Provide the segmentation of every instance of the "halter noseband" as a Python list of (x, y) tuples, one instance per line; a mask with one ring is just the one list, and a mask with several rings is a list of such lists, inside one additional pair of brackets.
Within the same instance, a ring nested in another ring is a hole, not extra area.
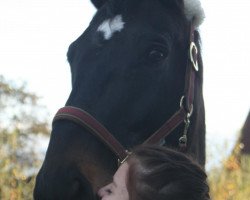
[[(168, 120), (153, 134), (142, 144), (155, 144), (159, 143), (162, 139), (166, 138), (170, 133), (182, 123), (185, 122), (184, 132), (182, 136), (179, 140), (179, 146), (181, 150), (185, 150), (187, 146), (187, 133), (190, 123), (190, 118), (193, 112), (194, 89), (195, 79), (195, 73), (199, 70), (197, 58), (198, 54), (198, 50), (195, 44), (194, 37), (194, 27), (192, 24), (190, 27), (190, 41), (189, 54), (187, 64), (185, 79), (185, 85), (184, 94), (180, 101), (180, 109)], [(117, 139), (99, 122), (95, 118), (85, 111), (79, 108), (71, 106), (67, 106), (58, 110), (53, 120), (53, 122), (60, 120), (69, 120), (74, 122), (80, 125), (88, 130), (99, 139), (113, 151), (116, 155), (120, 164), (124, 162), (128, 158), (129, 153)]]

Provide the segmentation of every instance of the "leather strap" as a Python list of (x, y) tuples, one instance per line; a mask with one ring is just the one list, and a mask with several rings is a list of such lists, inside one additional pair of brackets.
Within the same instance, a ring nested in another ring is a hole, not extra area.
[(183, 122), (186, 116), (186, 112), (184, 108), (181, 108), (167, 121), (163, 124), (161, 128), (159, 129), (144, 142), (144, 144), (156, 144), (160, 142), (160, 140), (161, 140), (167, 136), (177, 127)]
[[(189, 54), (187, 64), (185, 82), (185, 87), (184, 92), (186, 100), (185, 104), (185, 108), (188, 113), (192, 112), (193, 106), (194, 97), (195, 85), (195, 79), (196, 69), (197, 71), (199, 70), (198, 67), (197, 58), (198, 50), (196, 46), (192, 46), (195, 45), (194, 30), (194, 26), (191, 25), (190, 28), (190, 38), (189, 45), (190, 43), (189, 50)], [(197, 66), (196, 65), (197, 69), (194, 68), (194, 62)], [(192, 61), (193, 59), (193, 63)]]
[(58, 120), (60, 120), (64, 119), (72, 121), (82, 126), (87, 129), (94, 135), (98, 138), (105, 144), (116, 154), (119, 159), (124, 160), (127, 156), (127, 152), (124, 148), (112, 134), (100, 123), (92, 116), (90, 114), (83, 110), (75, 107), (70, 106), (66, 106), (58, 110), (53, 120), (53, 123)]

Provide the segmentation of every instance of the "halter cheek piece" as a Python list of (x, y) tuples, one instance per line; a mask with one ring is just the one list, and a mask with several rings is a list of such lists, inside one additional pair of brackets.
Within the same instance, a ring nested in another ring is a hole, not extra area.
[[(182, 123), (184, 122), (185, 125), (183, 135), (179, 139), (179, 147), (183, 152), (187, 147), (187, 134), (190, 123), (190, 118), (193, 112), (194, 89), (195, 79), (195, 75), (199, 68), (197, 59), (198, 51), (194, 41), (194, 27), (192, 24), (190, 27), (190, 42), (189, 53), (186, 70), (184, 95), (181, 97), (180, 104), (180, 109), (176, 113), (172, 115), (170, 119), (165, 122), (159, 129), (146, 140), (143, 144), (158, 144), (161, 140), (165, 138), (176, 128)], [(79, 108), (71, 106), (67, 106), (58, 110), (53, 120), (53, 122), (60, 120), (69, 120), (81, 125), (83, 128), (87, 129), (107, 146), (115, 153), (118, 158), (119, 165), (120, 164), (124, 163), (130, 154), (130, 152), (124, 148), (122, 144), (99, 122), (95, 118), (85, 111)]]

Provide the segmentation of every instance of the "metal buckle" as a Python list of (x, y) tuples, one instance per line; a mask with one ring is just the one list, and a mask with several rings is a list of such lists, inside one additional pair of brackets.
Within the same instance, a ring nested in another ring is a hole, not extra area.
[(127, 150), (126, 149), (127, 156), (122, 160), (118, 159), (118, 166), (119, 168), (122, 164), (126, 162), (129, 157), (132, 153), (133, 152), (131, 152)]
[(184, 104), (185, 96), (182, 96), (182, 97), (180, 101), (180, 107), (185, 109), (186, 111), (186, 116), (184, 120), (184, 125), (185, 123), (183, 135), (179, 138), (179, 146), (181, 149), (185, 149), (187, 146), (188, 139), (187, 136), (188, 131), (190, 124), (190, 117), (192, 116), (193, 112), (193, 103), (190, 107), (190, 109), (188, 112), (187, 109), (183, 107), (185, 106), (182, 104)]
[(195, 60), (193, 56), (193, 51), (195, 51), (196, 56), (198, 53), (198, 49), (194, 42), (191, 42), (190, 47), (190, 59), (192, 63), (195, 70), (195, 71), (199, 71), (199, 68), (197, 58), (195, 62)]
[(189, 111), (187, 108), (185, 108), (183, 104), (184, 104), (185, 96), (182, 96), (180, 102), (180, 108), (184, 108), (187, 113), (187, 117), (190, 118), (193, 112), (193, 104), (191, 104), (190, 109)]

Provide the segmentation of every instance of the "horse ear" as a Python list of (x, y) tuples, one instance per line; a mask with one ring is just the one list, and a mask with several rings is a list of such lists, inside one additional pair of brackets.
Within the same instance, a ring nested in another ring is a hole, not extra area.
[(107, 0), (91, 0), (91, 1), (98, 10), (104, 3), (106, 3)]

